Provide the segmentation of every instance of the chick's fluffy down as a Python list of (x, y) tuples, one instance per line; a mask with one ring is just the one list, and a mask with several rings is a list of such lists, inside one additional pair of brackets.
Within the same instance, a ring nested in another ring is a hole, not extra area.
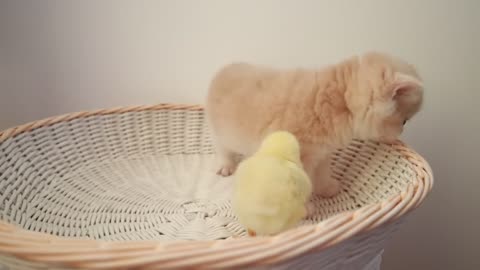
[(309, 179), (305, 172), (296, 164), (287, 160), (271, 156), (254, 156), (240, 164), (237, 170), (236, 175), (235, 190), (233, 198), (233, 208), (241, 224), (247, 228), (261, 235), (270, 235), (275, 234), (295, 226), (306, 215), (305, 203), (308, 198), (311, 191), (311, 184)]

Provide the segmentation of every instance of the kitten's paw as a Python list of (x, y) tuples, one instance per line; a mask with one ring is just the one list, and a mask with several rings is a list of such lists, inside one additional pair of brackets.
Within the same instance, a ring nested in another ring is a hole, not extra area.
[(334, 196), (338, 194), (341, 190), (341, 185), (339, 181), (334, 179), (330, 179), (327, 183), (323, 183), (315, 187), (315, 194), (325, 198), (329, 198)]
[(236, 169), (234, 165), (224, 165), (217, 171), (217, 175), (219, 175), (225, 177), (231, 176), (235, 171), (235, 169)]
[(309, 218), (314, 216), (316, 208), (314, 204), (311, 202), (307, 202), (305, 206), (306, 212), (305, 218)]

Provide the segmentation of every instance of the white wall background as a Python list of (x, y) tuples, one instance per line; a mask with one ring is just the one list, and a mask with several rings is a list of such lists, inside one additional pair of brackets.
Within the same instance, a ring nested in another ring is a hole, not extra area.
[(426, 81), (426, 102), (423, 112), (409, 124), (404, 139), (428, 159), (436, 175), (436, 186), (427, 201), (392, 240), (384, 257), (384, 269), (480, 269), (477, 246), (480, 242), (480, 178), (478, 174), (480, 125), (479, 88), (480, 78), (480, 1), (423, 0), (385, 1), (380, 0), (348, 1), (281, 0), (235, 1), (220, 0), (120, 1), (48, 1), (0, 0), (0, 129), (52, 115), (74, 111), (124, 105), (147, 104), (162, 102), (202, 103), (210, 77), (218, 67), (235, 59), (284, 67), (307, 66), (322, 66), (359, 52), (375, 49), (393, 53), (415, 63)]

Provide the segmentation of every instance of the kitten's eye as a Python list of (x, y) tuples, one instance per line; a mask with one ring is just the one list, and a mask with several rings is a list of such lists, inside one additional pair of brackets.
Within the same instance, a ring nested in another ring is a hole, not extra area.
[(403, 123), (403, 125), (405, 125), (407, 121), (408, 120), (404, 120)]

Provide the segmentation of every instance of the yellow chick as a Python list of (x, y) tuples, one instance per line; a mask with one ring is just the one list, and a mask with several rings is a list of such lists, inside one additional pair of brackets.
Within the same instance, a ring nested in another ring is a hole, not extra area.
[(232, 207), (240, 223), (247, 229), (250, 236), (258, 235), (273, 235), (294, 227), (307, 213), (306, 205), (310, 197), (312, 190), (311, 182), (303, 167), (300, 158), (300, 145), (294, 135), (285, 131), (276, 131), (265, 138), (257, 152), (249, 158), (240, 163), (235, 173), (235, 184), (232, 202)]

